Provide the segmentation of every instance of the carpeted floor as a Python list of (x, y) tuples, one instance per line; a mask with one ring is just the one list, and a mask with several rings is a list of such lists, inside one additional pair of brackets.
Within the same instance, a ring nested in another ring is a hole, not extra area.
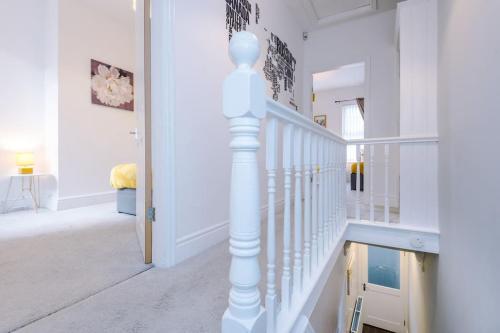
[[(49, 332), (53, 333), (80, 332), (167, 332), (171, 333), (184, 332), (194, 333), (201, 332), (220, 332), (221, 319), (228, 303), (230, 257), (228, 249), (228, 242), (224, 241), (201, 254), (182, 263), (171, 269), (151, 269), (85, 300), (24, 327), (18, 332), (29, 333)], [(261, 265), (262, 280), (260, 284), (261, 298), (265, 296), (266, 270), (263, 259)], [(277, 232), (281, 236), (282, 214), (277, 214)], [(265, 255), (266, 245), (266, 233), (262, 232), (262, 251)], [(277, 248), (282, 249), (282, 238), (277, 238)], [(281, 251), (278, 251), (278, 262), (281, 262)], [(281, 269), (277, 269), (277, 276), (281, 276)], [(276, 281), (279, 290), (280, 279)], [(263, 222), (262, 229), (266, 227)]]
[[(0, 216), (0, 332), (8, 332), (28, 324), (78, 302), (150, 268), (143, 263), (135, 232), (135, 217), (115, 213), (113, 203), (58, 212), (41, 211), (36, 215), (31, 211), (14, 212)], [(36, 332), (49, 332), (52, 330), (39, 330)]]
[(199, 332), (220, 332), (221, 317), (226, 308), (229, 287), (228, 274), (229, 266), (228, 243), (223, 242), (201, 255), (187, 261), (171, 269), (152, 269), (74, 305), (25, 327), (18, 332), (23, 333), (38, 333), (42, 332), (63, 333), (104, 332), (108, 333), (137, 332), (167, 332), (171, 333), (184, 332), (194, 333)]

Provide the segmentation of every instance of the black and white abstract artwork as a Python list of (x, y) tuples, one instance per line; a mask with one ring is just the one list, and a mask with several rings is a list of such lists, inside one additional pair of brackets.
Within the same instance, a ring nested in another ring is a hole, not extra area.
[[(289, 103), (294, 109), (298, 110), (295, 100), (295, 86), (296, 74), (295, 74), (297, 62), (289, 48), (287, 43), (265, 27), (261, 27), (267, 40), (267, 51), (263, 70), (266, 78), (270, 83), (270, 88), (272, 92), (272, 98), (277, 101), (284, 92), (289, 99)], [(235, 32), (247, 30), (248, 26), (254, 23), (258, 27), (261, 23), (261, 16), (262, 14), (260, 6), (252, 1), (252, 3), (248, 0), (226, 0), (226, 29), (228, 32), (228, 39), (230, 40)]]
[(248, 0), (226, 0), (226, 28), (229, 33), (229, 40), (230, 40), (234, 32), (245, 30), (250, 23), (250, 17), (252, 13), (252, 6)]
[(271, 36), (268, 39), (268, 45), (264, 69), (266, 79), (271, 82), (271, 88), (273, 92), (273, 99), (278, 101), (280, 92), (289, 92), (293, 100), (295, 94), (294, 87), (295, 80), (296, 60), (295, 58), (289, 49), (287, 43), (283, 42), (278, 36), (271, 32)]

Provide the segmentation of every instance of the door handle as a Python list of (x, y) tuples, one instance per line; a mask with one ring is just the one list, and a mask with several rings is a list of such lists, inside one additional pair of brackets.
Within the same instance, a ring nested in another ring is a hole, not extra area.
[(137, 128), (134, 129), (130, 131), (129, 132), (130, 135), (134, 135), (134, 139), (137, 141), (141, 140), (140, 139), (139, 133)]

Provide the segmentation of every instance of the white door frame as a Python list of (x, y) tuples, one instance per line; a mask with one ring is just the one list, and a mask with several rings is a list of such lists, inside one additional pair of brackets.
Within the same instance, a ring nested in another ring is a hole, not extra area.
[(313, 90), (313, 74), (333, 70), (346, 65), (363, 62), (365, 66), (365, 80), (364, 84), (365, 94), (365, 137), (367, 136), (366, 125), (370, 120), (369, 118), (371, 105), (372, 85), (372, 56), (366, 56), (364, 57), (354, 58), (348, 62), (333, 62), (325, 65), (317, 66), (313, 68), (307, 68), (303, 71), (305, 72), (303, 87), (303, 115), (311, 119), (313, 118), (313, 106), (311, 94)]
[(175, 162), (175, 99), (174, 34), (175, 0), (151, 0), (151, 92), (152, 96), (151, 117), (152, 162), (153, 182), (153, 205), (156, 209), (156, 218), (153, 224), (153, 237), (152, 242), (153, 264), (158, 267), (170, 267), (175, 265), (176, 233)]

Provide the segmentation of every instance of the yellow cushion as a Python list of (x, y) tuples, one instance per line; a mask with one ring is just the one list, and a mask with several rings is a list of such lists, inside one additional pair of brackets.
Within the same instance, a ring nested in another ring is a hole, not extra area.
[(110, 181), (112, 187), (116, 189), (120, 189), (127, 188), (136, 189), (136, 175), (137, 169), (136, 164), (130, 163), (132, 164), (120, 164), (116, 166), (111, 170)]
[[(351, 173), (357, 173), (357, 163), (352, 163), (351, 166)], [(360, 165), (360, 173), (363, 174), (364, 174), (364, 162), (361, 162)]]

